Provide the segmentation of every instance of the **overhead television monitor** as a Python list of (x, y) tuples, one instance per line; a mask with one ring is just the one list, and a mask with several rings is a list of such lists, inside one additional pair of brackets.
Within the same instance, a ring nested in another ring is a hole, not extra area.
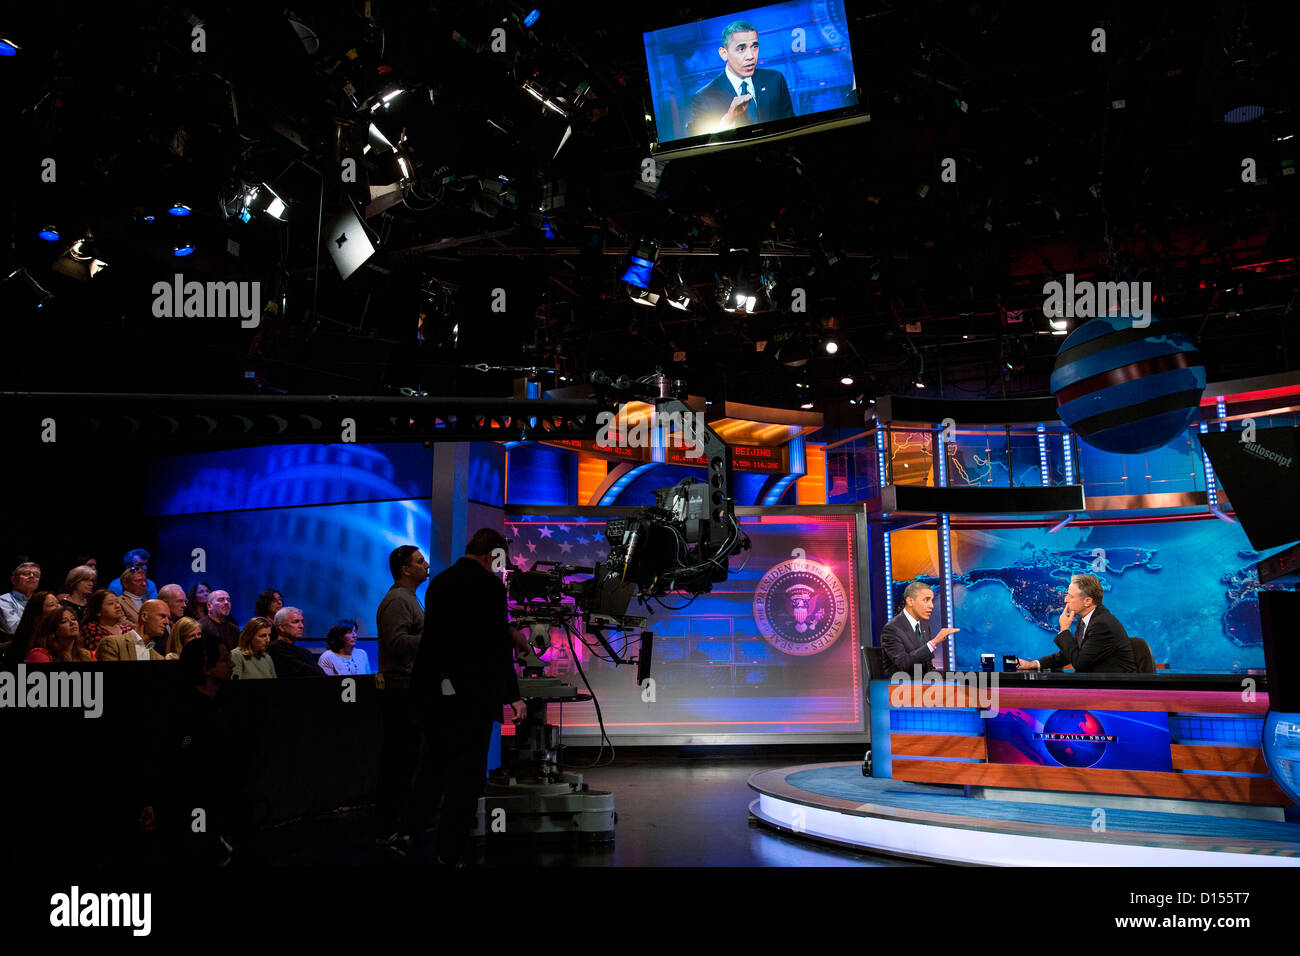
[(737, 10), (733, 13), (661, 28), (643, 34), (652, 105), (651, 146), (655, 155), (708, 151), (866, 121), (870, 118), (858, 96), (845, 3), (826, 0), (794, 0), (780, 4)]

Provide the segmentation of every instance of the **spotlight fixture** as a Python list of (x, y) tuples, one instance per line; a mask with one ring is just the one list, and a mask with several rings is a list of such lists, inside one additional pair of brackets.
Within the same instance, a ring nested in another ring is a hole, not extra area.
[(106, 267), (109, 263), (96, 257), (94, 242), (88, 232), (85, 238), (76, 240), (52, 265), (53, 270), (80, 281), (89, 281)]
[(841, 384), (847, 386), (852, 386), (854, 383), (854, 379), (850, 376), (845, 376), (840, 379)]
[(173, 254), (176, 257), (185, 257), (193, 254), (196, 250), (194, 245), (189, 242), (181, 242), (174, 245)]
[(837, 341), (834, 337), (828, 337), (823, 341), (823, 346), (826, 353), (832, 355), (837, 354), (839, 350), (839, 345)]
[(7, 37), (0, 37), (0, 56), (7, 57), (15, 56), (21, 49), (16, 42)]
[(396, 86), (387, 88), (379, 94), (375, 101), (370, 107), (370, 111), (374, 112), (381, 108), (387, 108), (390, 103), (405, 92), (402, 88)]
[(660, 298), (658, 294), (651, 293), (645, 289), (629, 286), (628, 293), (631, 300), (637, 304), (652, 307), (656, 305)]
[(175, 203), (167, 210), (170, 215), (178, 217), (190, 216), (192, 210), (190, 206), (180, 203)]
[(814, 402), (806, 402), (800, 405), (801, 409), (806, 410), (811, 410), (814, 406)]
[(60, 240), (60, 234), (56, 227), (49, 225), (45, 225), (38, 233), (38, 237), (46, 241), (54, 242)]
[(1054, 334), (1058, 332), (1063, 333), (1067, 327), (1067, 320), (1064, 318), (1053, 318), (1049, 320), (1049, 326), (1054, 332)]
[(629, 264), (621, 277), (623, 281), (634, 287), (644, 290), (649, 288), (655, 260), (658, 254), (658, 242), (651, 239), (643, 239), (629, 253)]

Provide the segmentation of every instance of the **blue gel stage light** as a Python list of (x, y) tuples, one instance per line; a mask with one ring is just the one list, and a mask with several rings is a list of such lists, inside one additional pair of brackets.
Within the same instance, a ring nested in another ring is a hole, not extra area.
[(60, 240), (60, 234), (54, 226), (47, 225), (38, 232), (38, 236), (42, 239), (46, 241), (54, 242)]
[(174, 216), (181, 217), (187, 216), (191, 214), (191, 208), (183, 204), (178, 203), (172, 205), (168, 210), (169, 214)]
[(621, 277), (623, 281), (642, 289), (649, 289), (653, 267), (653, 261), (636, 256), (632, 256), (630, 265)]
[(10, 57), (14, 56), (18, 53), (19, 49), (18, 45), (12, 41), (6, 38), (0, 38), (0, 56)]
[(195, 246), (191, 243), (180, 243), (174, 247), (173, 255), (177, 257), (183, 257), (191, 255), (195, 252)]
[(523, 23), (526, 28), (531, 28), (540, 18), (541, 13), (539, 9), (533, 9), (525, 16)]

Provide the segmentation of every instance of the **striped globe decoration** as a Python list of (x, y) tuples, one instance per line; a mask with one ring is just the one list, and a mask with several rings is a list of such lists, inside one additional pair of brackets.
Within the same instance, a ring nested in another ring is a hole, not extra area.
[(1133, 316), (1116, 314), (1095, 318), (1076, 328), (1061, 344), (1049, 384), (1062, 421), (1092, 447), (1117, 454), (1139, 454), (1160, 448), (1183, 434), (1195, 417), (1206, 382), (1206, 371), (1193, 341), (1182, 333), (1164, 330), (1155, 320), (1144, 328), (1135, 328)]

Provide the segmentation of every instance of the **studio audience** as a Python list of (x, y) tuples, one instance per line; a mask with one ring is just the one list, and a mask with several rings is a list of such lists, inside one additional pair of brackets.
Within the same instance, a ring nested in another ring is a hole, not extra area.
[(84, 565), (74, 567), (68, 574), (64, 584), (61, 601), (62, 606), (71, 608), (77, 615), (80, 623), (85, 619), (86, 608), (90, 597), (96, 589), (97, 573), (94, 568)]
[[(140, 609), (144, 602), (151, 599), (148, 594), (147, 565), (136, 563), (125, 568), (117, 581), (110, 583), (109, 589), (118, 594), (125, 620), (132, 628), (137, 624)], [(119, 585), (119, 590), (111, 586), (115, 583)]]
[(171, 626), (168, 637), (165, 657), (169, 660), (178, 660), (184, 646), (201, 634), (201, 626), (199, 621), (188, 617), (182, 617)]
[(187, 600), (184, 589), (178, 584), (167, 584), (158, 590), (158, 599), (162, 600), (168, 605), (170, 621), (173, 625), (185, 616)]
[(36, 591), (29, 600), (12, 641), (4, 656), (5, 662), (16, 663), (23, 661), (32, 645), (32, 639), (41, 617), (46, 613), (60, 608), (61, 604), (53, 591)]
[(92, 654), (81, 645), (76, 613), (70, 609), (60, 607), (43, 614), (38, 624), (25, 663), (80, 663), (92, 661)]
[(246, 623), (240, 634), (237, 649), (231, 653), (233, 668), (233, 677), (238, 680), (272, 678), (277, 678), (275, 663), (268, 651), (271, 640), (271, 621), (261, 616), (255, 616)]
[[(122, 564), (124, 569), (139, 569), (146, 571), (146, 579), (150, 556), (149, 552), (143, 549), (132, 549), (123, 556)], [(143, 597), (147, 599), (155, 599), (158, 595), (157, 588), (153, 581), (145, 579), (144, 584)], [(121, 597), (124, 591), (124, 583), (119, 579), (109, 583), (108, 588)]]
[(368, 658), (364, 650), (356, 648), (358, 623), (354, 620), (340, 620), (331, 627), (326, 638), (327, 650), (320, 655), (319, 667), (325, 674), (341, 676), (365, 674), (370, 674)]
[(232, 652), (238, 645), (240, 631), (238, 625), (231, 617), (231, 603), (229, 594), (223, 590), (211, 591), (207, 607), (207, 617), (202, 622), (203, 633), (212, 635), (223, 642)]
[(95, 652), (100, 641), (106, 637), (127, 634), (131, 629), (124, 616), (120, 599), (107, 589), (101, 589), (92, 594), (83, 615), (82, 638), (88, 650)]
[(207, 617), (207, 606), (210, 598), (211, 588), (206, 582), (197, 582), (187, 594), (185, 616), (201, 621)]
[(270, 656), (274, 661), (277, 675), (283, 678), (323, 676), (323, 672), (317, 662), (317, 658), (309, 650), (297, 646), (296, 642), (303, 637), (304, 625), (302, 611), (296, 607), (286, 606), (277, 613), (274, 623), (278, 637), (270, 645)]
[(22, 559), (12, 571), (11, 576), (12, 591), (0, 596), (0, 632), (11, 636), (15, 633), (29, 599), (38, 588), (42, 571), (38, 563)]
[(163, 660), (165, 655), (157, 650), (156, 645), (164, 636), (169, 621), (167, 604), (155, 598), (142, 603), (137, 624), (128, 634), (104, 637), (98, 644), (96, 655), (97, 661), (138, 661)]

